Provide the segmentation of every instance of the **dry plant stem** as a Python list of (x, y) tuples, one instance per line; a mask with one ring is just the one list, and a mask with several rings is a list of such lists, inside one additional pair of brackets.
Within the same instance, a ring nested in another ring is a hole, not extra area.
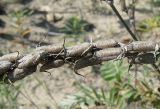
[[(138, 36), (136, 32), (135, 21), (135, 0), (132, 0), (130, 5), (129, 6), (129, 7), (126, 13), (128, 14), (131, 27), (132, 32), (134, 33), (137, 38)], [(137, 72), (138, 68), (137, 64), (135, 64), (135, 75), (137, 75)], [(136, 78), (135, 76), (135, 80), (136, 82)], [(140, 39), (139, 37), (138, 39)]]
[(121, 10), (127, 13), (128, 10), (126, 4), (126, 0), (120, 0), (120, 2)]
[(138, 39), (136, 40), (141, 40), (141, 39), (138, 35), (136, 30), (135, 21), (135, 8), (136, 0), (132, 0), (127, 12), (127, 14), (128, 14), (131, 26), (131, 29), (135, 35)]
[[(70, 64), (74, 65), (74, 70), (76, 71), (85, 67), (100, 64), (104, 61), (115, 60), (118, 56), (122, 54), (126, 57), (130, 59), (132, 59), (132, 64), (154, 64), (156, 59), (155, 58), (154, 52), (157, 45), (160, 46), (160, 42), (138, 41), (133, 42), (129, 44), (123, 46), (123, 47), (118, 44), (120, 43), (114, 40), (107, 40), (105, 41), (99, 41), (91, 44), (89, 43), (85, 43), (71, 47), (65, 47), (65, 51), (64, 49), (64, 45), (53, 45), (43, 46), (36, 48), (33, 52), (24, 55), (20, 54), (16, 56), (15, 55), (14, 53), (8, 54), (1, 57), (0, 58), (0, 77), (2, 78), (4, 77), (2, 76), (7, 74), (7, 79), (9, 79), (13, 82), (21, 79), (29, 75), (38, 70), (41, 72), (43, 72), (49, 69), (56, 68), (63, 66), (65, 64), (72, 63)], [(125, 53), (124, 51), (124, 47), (126, 51)], [(159, 53), (157, 56), (158, 57)]]
[(129, 7), (128, 11), (127, 15), (128, 14), (131, 26), (131, 28), (135, 35), (136, 30), (135, 27), (135, 0), (132, 0), (132, 2)]
[(138, 40), (134, 34), (130, 29), (126, 23), (121, 16), (116, 8), (113, 3), (113, 0), (108, 0), (108, 2), (110, 6), (120, 20), (123, 24), (129, 33), (135, 41), (139, 41)]
[[(123, 24), (132, 37), (135, 41), (138, 41), (138, 38), (136, 36), (135, 21), (135, 4), (136, 0), (132, 0), (132, 4), (133, 6), (129, 7), (131, 8), (127, 10), (127, 13), (130, 18), (130, 22), (132, 27), (132, 29), (134, 32), (134, 34), (125, 22), (121, 16), (116, 8), (113, 3), (115, 1), (113, 0), (108, 0), (108, 2), (110, 6), (115, 13)], [(159, 73), (160, 73), (160, 70), (158, 66), (154, 63), (153, 65), (152, 63), (153, 68)], [(123, 6), (126, 7), (124, 6), (125, 4), (125, 0), (123, 0), (121, 1)], [(140, 40), (140, 37), (139, 38)]]
[(0, 56), (0, 61), (5, 61), (6, 60), (11, 62), (15, 62), (17, 60), (22, 57), (22, 54), (17, 53), (19, 52), (15, 52), (13, 53), (12, 53), (5, 55), (1, 57)]
[[(130, 8), (128, 9), (128, 13), (127, 13), (130, 19), (130, 22), (132, 30), (136, 36), (136, 38), (137, 36), (140, 41), (142, 39), (138, 36), (135, 25), (135, 6), (136, 0), (132, 0), (132, 2), (131, 0), (132, 4), (130, 4)], [(160, 69), (159, 68), (156, 64), (157, 63), (153, 63), (152, 66), (158, 73), (160, 73)], [(137, 67), (139, 66), (134, 66)], [(137, 69), (136, 67), (135, 69)]]
[(8, 69), (10, 69), (12, 65), (13, 64), (9, 61), (0, 61), (0, 75), (8, 71)]

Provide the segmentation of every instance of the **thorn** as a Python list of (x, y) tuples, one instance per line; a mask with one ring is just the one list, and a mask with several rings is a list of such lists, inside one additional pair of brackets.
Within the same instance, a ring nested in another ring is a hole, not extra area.
[(80, 74), (80, 72), (79, 74), (75, 68), (74, 69), (74, 73), (84, 78), (85, 78), (85, 76)]
[(128, 50), (126, 45), (122, 43), (119, 42), (118, 44), (119, 44), (122, 50), (122, 53), (118, 56), (117, 56), (116, 60), (122, 60), (120, 59), (124, 58), (125, 54)]
[(82, 56), (87, 52), (93, 47), (93, 39), (91, 35), (90, 42), (90, 46), (80, 55)]
[(48, 73), (51, 77), (52, 76), (51, 72), (50, 72), (46, 70), (44, 72)]
[(80, 55), (82, 56), (87, 52), (93, 47), (93, 44), (91, 42), (90, 46)]
[(85, 78), (85, 76), (78, 73), (77, 69), (75, 68), (76, 64), (79, 60), (78, 60), (76, 61), (75, 61), (73, 69), (75, 74), (76, 74), (84, 78)]
[[(18, 60), (19, 55), (20, 55), (19, 51), (15, 51), (19, 54), (17, 54), (17, 58)], [(18, 62), (16, 59), (16, 63), (18, 63)]]
[(64, 50), (64, 56), (66, 56), (66, 52), (65, 43), (65, 37), (63, 43), (63, 49), (57, 54), (58, 55), (54, 57), (57, 58)]
[(20, 54), (19, 51), (15, 51), (18, 53), (17, 56), (17, 60), (15, 60), (15, 63), (11, 66), (10, 70), (13, 70), (18, 63), (18, 58)]

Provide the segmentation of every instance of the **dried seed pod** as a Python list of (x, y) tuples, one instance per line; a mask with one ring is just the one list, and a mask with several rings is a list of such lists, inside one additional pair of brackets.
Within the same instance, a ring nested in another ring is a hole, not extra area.
[(40, 72), (43, 72), (49, 69), (56, 68), (61, 66), (64, 65), (65, 62), (63, 60), (59, 59), (57, 60), (55, 60), (51, 62), (48, 62), (44, 64), (40, 67)]
[(22, 79), (27, 76), (31, 74), (36, 71), (36, 66), (33, 66), (29, 67), (21, 69), (17, 68), (13, 70), (15, 71), (8, 73), (8, 75), (7, 76), (10, 81), (13, 82), (17, 81), (18, 80)]
[(0, 61), (0, 75), (4, 73), (5, 73), (11, 69), (12, 63), (8, 61)]
[(17, 52), (13, 52), (15, 53), (12, 53), (5, 55), (1, 57), (0, 56), (0, 61), (8, 61), (13, 62), (17, 60), (23, 56)]
[(108, 61), (112, 60), (117, 59), (118, 56), (108, 56), (106, 57), (101, 57), (101, 61)]
[(72, 57), (77, 56), (75, 57), (81, 56), (88, 53), (88, 52), (92, 50), (93, 46), (91, 44), (87, 43), (83, 43), (83, 44), (71, 47), (70, 46), (67, 50), (67, 52), (66, 56), (68, 57)]
[(97, 57), (101, 59), (101, 58), (106, 57), (116, 56), (116, 57), (122, 53), (122, 49), (120, 48), (106, 48), (108, 49), (104, 49), (96, 52), (95, 55)]
[[(127, 45), (127, 50), (130, 51), (135, 51), (144, 52), (151, 51), (155, 51), (156, 43), (154, 42), (141, 41), (137, 41), (135, 42), (130, 43), (132, 44)], [(159, 45), (160, 47), (160, 44)]]
[(59, 53), (62, 49), (63, 51), (63, 45), (50, 45), (46, 46), (38, 47), (36, 50), (44, 51), (48, 53), (55, 54)]
[(152, 64), (156, 62), (156, 58), (153, 53), (146, 53), (142, 54), (136, 55), (138, 56), (134, 58), (136, 59), (131, 60), (131, 63), (134, 64)]
[(38, 51), (36, 52), (35, 52), (25, 56), (19, 60), (18, 61), (19, 63), (18, 68), (22, 68), (23, 70), (23, 68), (31, 66), (36, 65), (40, 62), (46, 53), (43, 51)]
[(79, 60), (75, 63), (74, 69), (76, 70), (81, 69), (85, 67), (96, 65), (100, 64), (102, 61), (95, 57), (91, 57), (93, 58), (83, 58)]
[(112, 39), (108, 40), (102, 41), (100, 41), (93, 43), (94, 47), (102, 49), (107, 48), (114, 47), (118, 45), (118, 42)]

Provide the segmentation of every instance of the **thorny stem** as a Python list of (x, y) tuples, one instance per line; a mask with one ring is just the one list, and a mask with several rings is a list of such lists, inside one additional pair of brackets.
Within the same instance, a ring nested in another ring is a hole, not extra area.
[[(134, 34), (129, 27), (121, 16), (118, 11), (114, 5), (114, 0), (107, 0), (108, 3), (119, 19), (123, 24), (132, 37), (135, 41), (138, 41), (138, 39), (135, 34), (136, 34), (135, 23), (135, 6), (131, 6), (130, 9), (131, 7), (131, 13), (128, 13), (130, 18), (130, 22), (132, 26), (132, 28), (134, 32)], [(159, 68), (156, 64), (152, 64), (152, 67), (159, 73), (160, 73), (160, 69)], [(132, 5), (135, 5), (135, 2), (137, 1), (133, 0), (132, 1)]]
[[(131, 10), (130, 14), (128, 11), (128, 14), (130, 19), (130, 23), (132, 27), (132, 29), (135, 35), (137, 36), (135, 24), (135, 4), (136, 0), (132, 0), (132, 3), (130, 5), (130, 12)], [(158, 66), (154, 63), (153, 62), (152, 66), (159, 74), (160, 72), (160, 70)], [(139, 37), (138, 37), (139, 39), (141, 38)], [(137, 66), (138, 65), (134, 66), (137, 67)], [(136, 69), (137, 69), (137, 68), (136, 67)]]
[[(130, 5), (129, 3), (129, 8), (127, 10), (127, 14), (129, 17), (129, 19), (131, 27), (132, 32), (136, 35), (134, 36), (137, 36), (135, 24), (135, 0), (132, 0), (131, 3)], [(136, 63), (135, 66), (135, 84), (136, 86), (137, 73), (138, 69), (138, 65)], [(140, 39), (139, 36), (138, 38)]]
[[(42, 72), (53, 68), (57, 68), (62, 66), (65, 64), (72, 63), (73, 66), (74, 64), (74, 70), (76, 71), (85, 67), (101, 64), (103, 61), (107, 61), (116, 59), (119, 55), (123, 53), (123, 46), (120, 46), (118, 41), (112, 40), (108, 40), (104, 41), (99, 41), (92, 43), (94, 44), (86, 43), (70, 47), (65, 47), (67, 51), (62, 51), (63, 47), (62, 45), (52, 45), (44, 46), (36, 48), (36, 50), (30, 53), (26, 54), (19, 54), (17, 58), (17, 53), (11, 53), (7, 55), (4, 55), (0, 57), (0, 75), (4, 75), (7, 74), (7, 78), (11, 80), (10, 81), (14, 82), (23, 78), (37, 71), (37, 67), (41, 73)], [(135, 60), (131, 60), (133, 65), (134, 64), (154, 64), (160, 56), (160, 53), (158, 53), (155, 58), (154, 52), (157, 45), (160, 46), (160, 42), (139, 41), (135, 41), (124, 46), (127, 51), (128, 52), (124, 53), (124, 57), (131, 59), (133, 58)], [(158, 51), (160, 51), (160, 49), (158, 46)], [(18, 62), (16, 65), (14, 63)]]

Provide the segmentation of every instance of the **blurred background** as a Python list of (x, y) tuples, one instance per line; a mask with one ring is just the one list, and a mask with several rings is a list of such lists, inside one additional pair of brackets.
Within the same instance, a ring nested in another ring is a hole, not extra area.
[[(85, 68), (78, 71), (83, 77), (76, 75), (70, 65), (66, 65), (60, 68), (52, 69), (47, 72), (37, 72), (21, 80), (14, 83), (15, 87), (3, 83), (3, 80), (0, 85), (0, 109), (29, 109), (27, 108), (36, 109), (160, 109), (160, 92), (159, 75), (150, 65), (141, 65), (135, 68), (135, 66), (131, 68), (128, 73), (128, 65), (127, 60), (120, 60), (122, 61), (105, 62), (101, 65), (94, 66)], [(67, 47), (81, 43), (101, 40), (114, 39), (124, 41), (132, 41), (131, 37), (108, 4), (104, 1), (98, 0), (0, 0), (0, 56), (13, 52), (29, 53), (39, 46), (62, 43), (65, 37)], [(160, 41), (160, 0), (137, 0), (134, 4), (130, 4), (131, 0), (126, 0), (126, 6), (135, 6), (135, 18), (136, 32), (141, 40)], [(115, 0), (115, 6), (118, 10), (128, 25), (131, 27), (129, 17), (126, 13), (122, 11), (121, 2), (124, 0)], [(160, 61), (157, 61), (158, 65), (160, 65)]]

